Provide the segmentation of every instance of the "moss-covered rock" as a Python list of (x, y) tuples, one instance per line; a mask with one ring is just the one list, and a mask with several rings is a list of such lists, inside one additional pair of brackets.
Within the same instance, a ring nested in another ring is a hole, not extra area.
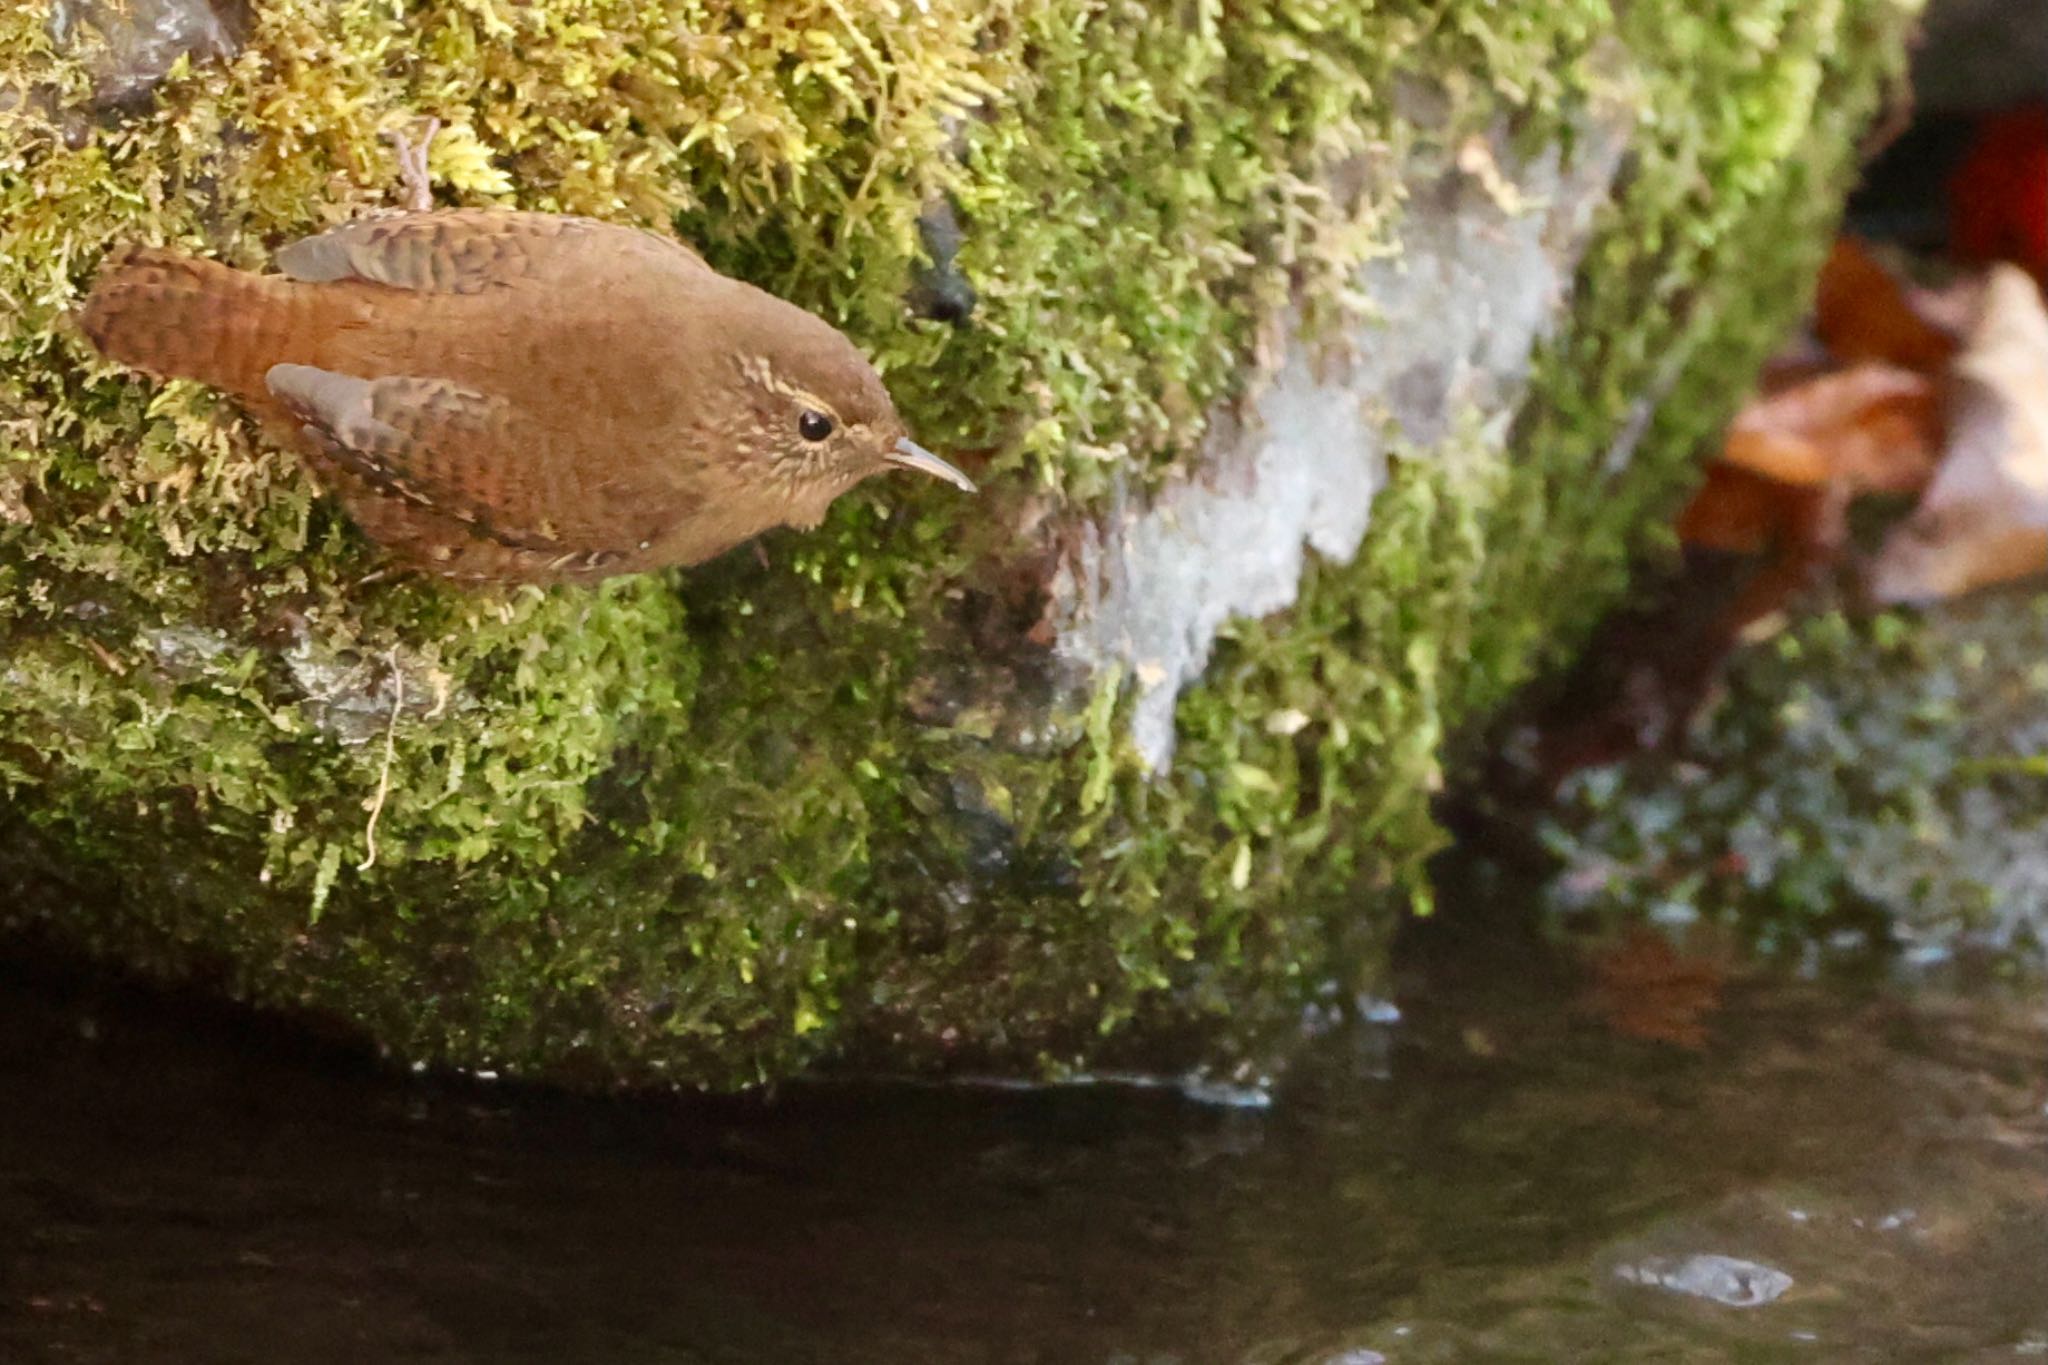
[[(0, 912), (143, 968), (341, 1017), (404, 1057), (565, 1077), (735, 1085), (847, 1053), (881, 1065), (1058, 1065), (1195, 1020), (1282, 1018), (1329, 983), (1369, 985), (1399, 894), (1437, 838), (1426, 808), (1446, 736), (1574, 638), (1618, 586), (1635, 528), (1664, 503), (1804, 292), (1851, 167), (1854, 139), (1896, 71), (1912, 0), (1233, 5), (1031, 0), (847, 7), (813, 0), (267, 0), (252, 7), (233, 59), (180, 59), (146, 102), (105, 109), (91, 13), (54, 33), (43, 5), (0, 14), (0, 771), (9, 788), (7, 862), (64, 876), (73, 890)], [(432, 113), (447, 124), (433, 162), (446, 203), (515, 203), (675, 227), (720, 266), (834, 318), (877, 358), (919, 436), (987, 477), (978, 507), (896, 485), (844, 499), (824, 528), (686, 574), (582, 589), (481, 593), (377, 576), (374, 554), (303, 476), (204, 390), (149, 384), (98, 365), (61, 321), (105, 246), (128, 239), (178, 243), (256, 267), (277, 243), (378, 201), (390, 166), (379, 132)], [(1276, 370), (1316, 360), (1310, 342), (1430, 328), (1429, 290), (1387, 303), (1409, 249), (1478, 222), (1459, 263), (1529, 218), (1552, 285), (1507, 355), (1362, 379), (1354, 425), (1371, 523), (1350, 549), (1303, 525), (1297, 584), (1253, 620), (1224, 613), (1172, 681), (1173, 764), (1129, 727), (1161, 685), (1146, 657), (1078, 647), (1092, 619), (1057, 587), (1128, 515), (1212, 478)]]

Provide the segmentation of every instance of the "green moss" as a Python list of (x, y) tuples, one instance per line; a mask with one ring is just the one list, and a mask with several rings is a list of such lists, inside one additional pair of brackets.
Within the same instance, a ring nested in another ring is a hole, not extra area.
[[(1480, 679), (1519, 679), (1517, 660), (1552, 657), (1575, 644), (1621, 588), (1639, 541), (1630, 528), (1665, 526), (1692, 482), (1695, 454), (1747, 395), (1748, 381), (1804, 308), (1855, 166), (1858, 142), (1896, 78), (1897, 43), (1918, 6), (1875, 3), (1629, 6), (1623, 30), (1633, 51), (1652, 55), (1642, 92), (1647, 116), (1617, 227), (1602, 238), (1583, 267), (1573, 330), (1543, 358), (1536, 400), (1525, 413), (1500, 538), (1521, 548), (1489, 560), (1489, 600), (1545, 603), (1539, 612), (1503, 612), (1480, 640)], [(1590, 445), (1634, 426), (1641, 437), (1620, 459)], [(1473, 700), (1484, 706), (1500, 699), (1500, 688), (1482, 680)]]
[[(128, 895), (47, 907), (64, 935), (163, 972), (222, 971), (235, 993), (335, 1013), (403, 1055), (570, 1075), (736, 1084), (847, 1049), (887, 1062), (1071, 1060), (1135, 1017), (1180, 1022), (1292, 1002), (1339, 974), (1369, 983), (1394, 900), (1438, 838), (1427, 814), (1447, 736), (1570, 640), (1617, 585), (1633, 527), (1665, 497), (1800, 295), (1847, 173), (1850, 142), (1899, 59), (1903, 0), (1569, 3), (1151, 5), (1088, 0), (876, 6), (624, 0), (274, 0), (233, 64), (181, 68), (138, 113), (88, 115), (85, 57), (52, 51), (34, 9), (0, 16), (0, 67), (28, 90), (0, 150), (0, 750), (18, 861), (91, 870)], [(381, 199), (390, 161), (377, 133), (431, 113), (449, 123), (434, 161), (446, 201), (511, 202), (677, 226), (718, 264), (841, 321), (882, 363), (916, 431), (991, 473), (982, 515), (900, 485), (844, 500), (824, 529), (682, 576), (583, 589), (474, 595), (370, 577), (378, 562), (287, 455), (263, 449), (227, 407), (188, 385), (153, 386), (99, 367), (60, 321), (106, 245), (171, 240), (253, 267), (279, 241)], [(1581, 280), (1576, 326), (1551, 351), (1510, 463), (1456, 457), (1472, 433), (1402, 460), (1357, 563), (1315, 566), (1290, 613), (1234, 628), (1206, 683), (1183, 699), (1175, 776), (1148, 778), (1121, 744), (1113, 680), (1089, 715), (1016, 725), (1057, 689), (1023, 635), (1003, 525), (1033, 497), (1064, 513), (1174, 469), (1245, 375), (1279, 303), (1304, 298), (1318, 323), (1370, 306), (1349, 290), (1357, 263), (1393, 247), (1405, 153), (1510, 118), (1531, 143), (1561, 139), (1586, 101), (1617, 89), (1642, 112), (1631, 177)], [(917, 217), (940, 194), (958, 205), (978, 311), (965, 331), (912, 318), (900, 303), (921, 264)], [(1000, 637), (1018, 695), (953, 702), (952, 669)], [(1669, 393), (1632, 462), (1608, 473), (1604, 451), (1646, 395)], [(1329, 167), (1348, 158), (1379, 168), (1353, 196), (1330, 196)], [(1400, 118), (1398, 92), (1427, 86), (1439, 111), (1425, 130)]]

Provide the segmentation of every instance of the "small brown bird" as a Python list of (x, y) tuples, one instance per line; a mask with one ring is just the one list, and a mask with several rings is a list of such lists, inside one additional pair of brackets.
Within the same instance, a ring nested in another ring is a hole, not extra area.
[(878, 374), (846, 337), (817, 317), (715, 270), (671, 238), (587, 219), (528, 211), (408, 212), (347, 224), (282, 248), (274, 258), (282, 275), (256, 275), (162, 249), (124, 248), (103, 269), (78, 319), (85, 334), (105, 356), (156, 375), (194, 378), (233, 394), (279, 438), (301, 450), (369, 535), (411, 564), (459, 579), (501, 581), (583, 580), (703, 561), (774, 526), (815, 527), (835, 498), (869, 476), (893, 468), (917, 470), (975, 490), (966, 475), (910, 440)]

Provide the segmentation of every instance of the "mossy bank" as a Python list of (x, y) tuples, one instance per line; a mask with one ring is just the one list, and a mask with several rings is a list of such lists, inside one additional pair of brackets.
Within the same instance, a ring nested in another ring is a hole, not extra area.
[[(1448, 738), (1571, 642), (1618, 588), (1636, 530), (1684, 484), (1691, 458), (1802, 300), (1868, 122), (1895, 78), (1913, 6), (1904, 1), (1160, 5), (1068, 0), (856, 6), (702, 0), (274, 0), (241, 17), (233, 53), (183, 57), (150, 89), (109, 96), (105, 8), (16, 7), (0, 20), (0, 759), (9, 863), (70, 887), (0, 913), (139, 968), (346, 1020), (399, 1057), (584, 1080), (738, 1085), (850, 1054), (871, 1065), (1058, 1067), (1191, 1023), (1295, 1017), (1303, 1002), (1372, 986), (1378, 950), (1436, 837), (1427, 807)], [(841, 323), (882, 365), (914, 432), (985, 479), (979, 503), (898, 483), (844, 499), (826, 526), (689, 573), (582, 589), (477, 593), (395, 578), (302, 474), (202, 389), (153, 385), (98, 365), (62, 320), (105, 248), (124, 239), (176, 243), (254, 268), (278, 242), (383, 201), (392, 175), (383, 130), (441, 117), (434, 167), (444, 203), (514, 203), (674, 228), (718, 264)], [(1626, 154), (1532, 385), (1401, 448), (1355, 558), (1310, 563), (1291, 607), (1227, 627), (1202, 679), (1179, 696), (1172, 768), (1150, 767), (1129, 745), (1121, 670), (1075, 680), (1043, 640), (1046, 570), (1068, 530), (1188, 474), (1214, 421), (1263, 379), (1279, 319), (1313, 338), (1375, 316), (1361, 268), (1398, 254), (1419, 164), (1444, 164), (1522, 213), (1482, 148), (1575, 157), (1591, 109), (1620, 110)]]

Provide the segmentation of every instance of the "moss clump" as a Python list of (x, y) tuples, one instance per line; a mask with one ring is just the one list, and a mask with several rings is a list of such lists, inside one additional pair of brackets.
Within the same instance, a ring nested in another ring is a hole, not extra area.
[(1665, 914), (1726, 916), (1743, 920), (1766, 944), (1796, 946), (1835, 928), (1876, 928), (1918, 948), (1944, 952), (1970, 946), (2039, 959), (2048, 942), (2048, 866), (2040, 852), (2048, 810), (2048, 670), (2041, 662), (2048, 635), (2048, 599), (2001, 593), (1917, 619), (1888, 615), (1860, 621), (1830, 612), (1738, 657), (1724, 692), (1693, 727), (1683, 764), (1643, 762), (1576, 775), (1546, 838), (1567, 861), (1568, 902), (1580, 908), (1659, 907)]
[[(0, 16), (0, 121), (0, 759), (15, 861), (89, 868), (128, 895), (44, 907), (61, 934), (163, 972), (220, 971), (237, 994), (340, 1014), (403, 1055), (572, 1076), (742, 1084), (846, 1047), (889, 1060), (1080, 1058), (1135, 1014), (1201, 1015), (1294, 999), (1343, 970), (1368, 975), (1388, 911), (1317, 895), (1345, 884), (1402, 886), (1436, 838), (1425, 809), (1445, 735), (1568, 639), (1614, 586), (1631, 526), (1678, 481), (1694, 437), (1733, 397), (1800, 293), (1846, 174), (1851, 139), (1898, 63), (1904, 0), (1397, 5), (1274, 2), (1173, 8), (1095, 0), (873, 6), (697, 0), (278, 0), (258, 7), (238, 58), (181, 65), (139, 111), (90, 112), (90, 47), (57, 51), (35, 6)], [(939, 446), (979, 452), (996, 489), (979, 520), (899, 486), (844, 501), (823, 530), (674, 579), (478, 596), (370, 577), (376, 561), (286, 456), (266, 450), (206, 392), (107, 373), (60, 323), (104, 247), (123, 239), (178, 242), (253, 266), (279, 241), (378, 200), (389, 162), (379, 131), (431, 113), (449, 125), (435, 155), (444, 200), (554, 208), (677, 227), (718, 264), (840, 321), (882, 362), (915, 429)], [(1640, 111), (1635, 164), (1507, 466), (1432, 449), (1403, 462), (1357, 563), (1316, 568), (1292, 612), (1237, 628), (1206, 685), (1184, 698), (1176, 775), (1146, 778), (1120, 746), (1113, 687), (1068, 727), (943, 700), (963, 655), (1008, 663), (1017, 713), (1038, 715), (1046, 661), (1023, 640), (1017, 547), (993, 531), (1032, 497), (1059, 513), (1088, 510), (1119, 472), (1143, 482), (1173, 470), (1250, 368), (1259, 330), (1291, 294), (1324, 318), (1349, 309), (1353, 268), (1394, 241), (1407, 150), (1510, 118), (1532, 144), (1565, 138), (1575, 112), (1619, 80)], [(981, 300), (965, 331), (914, 318), (901, 304), (921, 265), (918, 216), (947, 195), (966, 229), (957, 262)], [(1604, 453), (1641, 401), (1669, 392), (1634, 460), (1608, 471)], [(1433, 89), (1440, 114), (1425, 131), (1395, 113), (1397, 84)], [(1333, 197), (1327, 169), (1349, 157), (1391, 170)]]

